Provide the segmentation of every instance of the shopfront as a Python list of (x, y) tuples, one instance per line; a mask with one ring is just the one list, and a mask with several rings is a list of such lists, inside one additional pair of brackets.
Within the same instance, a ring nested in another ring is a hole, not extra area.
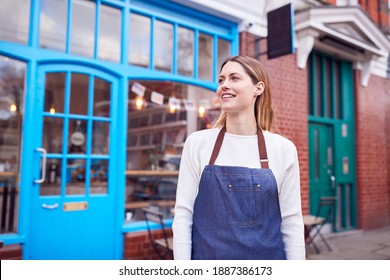
[(0, 183), (2, 197), (1, 238), (6, 245), (18, 244), (22, 246), (23, 259), (123, 259), (124, 233), (146, 230), (140, 208), (154, 207), (163, 212), (168, 222), (172, 217), (180, 155), (186, 136), (191, 132), (208, 127), (219, 112), (218, 105), (215, 101), (216, 77), (221, 60), (238, 51), (238, 33), (236, 24), (168, 1), (66, 0), (5, 0), (0, 3)]

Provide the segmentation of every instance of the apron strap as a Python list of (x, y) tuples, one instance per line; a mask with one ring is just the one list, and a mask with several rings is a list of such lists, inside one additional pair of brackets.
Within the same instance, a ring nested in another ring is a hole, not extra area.
[[(266, 148), (264, 136), (262, 131), (259, 127), (257, 130), (258, 145), (260, 160), (260, 164), (262, 168), (266, 168), (267, 169), (269, 168)], [(209, 163), (209, 165), (214, 165), (216, 159), (219, 153), (223, 141), (224, 135), (226, 131), (226, 126), (224, 126), (220, 131), (217, 137), (212, 153)]]

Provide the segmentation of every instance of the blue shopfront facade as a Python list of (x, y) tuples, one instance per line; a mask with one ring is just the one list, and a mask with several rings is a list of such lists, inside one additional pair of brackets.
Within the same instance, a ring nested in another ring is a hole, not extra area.
[(137, 209), (157, 202), (169, 213), (169, 206), (174, 205), (174, 196), (169, 196), (169, 184), (174, 185), (178, 167), (174, 160), (179, 158), (185, 137), (191, 132), (208, 126), (212, 116), (218, 113), (218, 105), (214, 103), (218, 66), (224, 57), (238, 53), (238, 33), (236, 24), (169, 1), (67, 0), (58, 1), (42, 0), (5, 1), (1, 2), (0, 45), (0, 129), (2, 140), (0, 144), (0, 167), (2, 198), (9, 189), (15, 194), (2, 205), (2, 216), (7, 216), (0, 237), (5, 245), (22, 244), (23, 259), (123, 259), (124, 233), (145, 230), (145, 224)]

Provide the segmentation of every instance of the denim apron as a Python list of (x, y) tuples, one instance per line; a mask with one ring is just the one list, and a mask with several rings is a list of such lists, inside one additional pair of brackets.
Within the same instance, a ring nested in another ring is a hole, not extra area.
[(269, 169), (264, 137), (262, 131), (257, 129), (261, 169), (232, 166), (219, 166), (214, 164), (220, 150), (227, 127), (223, 127), (218, 135), (209, 164), (205, 166), (200, 182), (198, 194), (194, 204), (192, 236), (192, 259), (215, 259), (219, 260), (228, 259), (264, 259), (269, 260), (286, 258), (284, 248), (281, 231), (281, 216), (279, 204), (277, 184), (271, 169)]

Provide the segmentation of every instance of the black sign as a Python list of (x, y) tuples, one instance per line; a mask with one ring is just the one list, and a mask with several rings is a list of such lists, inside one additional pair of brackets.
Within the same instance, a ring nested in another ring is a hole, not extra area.
[(294, 49), (293, 10), (291, 3), (287, 5), (271, 11), (267, 14), (268, 28), (267, 47), (268, 59), (275, 58), (284, 55), (294, 53)]

